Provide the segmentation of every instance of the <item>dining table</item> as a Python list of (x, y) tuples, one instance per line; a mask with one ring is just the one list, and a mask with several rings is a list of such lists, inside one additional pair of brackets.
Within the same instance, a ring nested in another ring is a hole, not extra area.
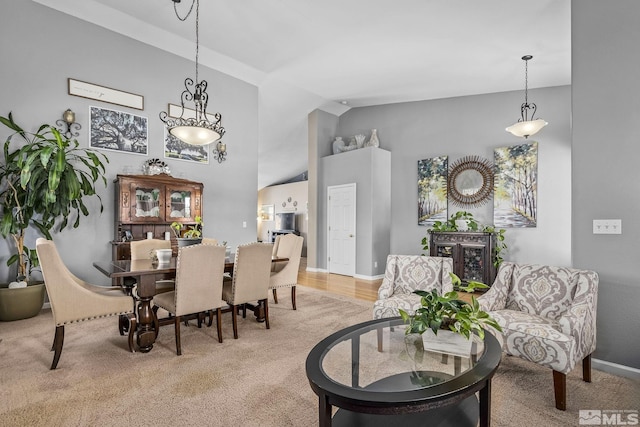
[[(176, 257), (172, 257), (168, 263), (159, 263), (150, 259), (128, 260), (93, 261), (93, 266), (108, 277), (119, 282), (126, 277), (134, 278), (137, 283), (137, 322), (136, 341), (140, 351), (144, 353), (151, 351), (155, 340), (154, 315), (152, 308), (152, 301), (156, 291), (156, 279), (175, 277), (176, 269)], [(258, 321), (264, 320), (264, 308), (259, 304), (252, 307)], [(234, 263), (232, 255), (225, 260), (225, 273), (233, 274)], [(273, 256), (272, 263), (287, 262), (289, 258)]]

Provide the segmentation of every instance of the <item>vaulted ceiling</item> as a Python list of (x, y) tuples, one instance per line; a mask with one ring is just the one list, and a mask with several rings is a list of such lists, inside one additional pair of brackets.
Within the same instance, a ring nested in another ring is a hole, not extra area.
[[(339, 115), (354, 107), (524, 89), (524, 64), (520, 57), (529, 53), (535, 57), (529, 64), (529, 88), (566, 85), (571, 83), (570, 0), (403, 0), (398, 2), (371, 0), (202, 0), (200, 6), (200, 63), (246, 81), (259, 87), (259, 188), (296, 176), (307, 169), (307, 114), (317, 108)], [(175, 17), (173, 0), (33, 0), (45, 5), (189, 59), (194, 57), (195, 21), (193, 16), (183, 23)], [(183, 0), (175, 6), (182, 15), (188, 11), (192, 0)], [(215, 96), (215, 87), (209, 87), (210, 96)]]

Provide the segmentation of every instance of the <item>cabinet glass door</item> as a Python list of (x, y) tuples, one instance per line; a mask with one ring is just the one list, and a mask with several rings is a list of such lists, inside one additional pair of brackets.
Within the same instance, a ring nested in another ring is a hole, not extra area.
[(474, 281), (484, 282), (484, 247), (473, 247), (463, 246), (462, 249), (463, 277), (460, 278), (465, 282)]
[(168, 219), (173, 221), (177, 220), (186, 219), (193, 220), (192, 211), (193, 195), (192, 191), (184, 189), (171, 189), (169, 192), (169, 202)]
[(131, 193), (135, 195), (135, 204), (131, 205), (132, 210), (131, 217), (134, 219), (152, 221), (156, 219), (160, 220), (163, 213), (161, 207), (163, 199), (162, 191), (159, 187), (132, 185)]

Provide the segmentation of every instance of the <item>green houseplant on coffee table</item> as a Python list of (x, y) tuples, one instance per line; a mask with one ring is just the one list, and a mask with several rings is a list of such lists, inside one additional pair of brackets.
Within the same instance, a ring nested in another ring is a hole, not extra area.
[[(25, 234), (28, 227), (33, 227), (42, 235), (51, 240), (53, 232), (60, 232), (70, 224), (74, 229), (79, 226), (81, 216), (89, 216), (89, 211), (83, 201), (86, 196), (96, 196), (100, 201), (100, 212), (103, 208), (100, 198), (96, 193), (96, 181), (102, 180), (106, 188), (105, 168), (103, 162), (108, 163), (107, 157), (103, 154), (90, 149), (78, 148), (78, 142), (63, 135), (54, 127), (47, 124), (41, 125), (35, 133), (27, 132), (14, 121), (10, 112), (8, 117), (0, 117), (0, 123), (14, 132), (4, 141), (3, 152), (4, 161), (0, 166), (0, 204), (2, 211), (0, 222), (0, 234), (5, 238), (9, 238), (14, 247), (14, 252), (7, 261), (8, 266), (17, 265), (16, 282), (29, 281), (29, 272), (38, 265), (35, 249), (30, 249), (25, 243)], [(0, 289), (0, 320), (15, 320), (36, 315), (42, 307), (45, 293), (44, 284), (39, 284), (20, 289)], [(22, 293), (35, 294), (30, 297), (13, 300)], [(30, 305), (29, 309), (21, 310), (25, 304)], [(12, 141), (15, 136), (20, 138), (20, 142)]]

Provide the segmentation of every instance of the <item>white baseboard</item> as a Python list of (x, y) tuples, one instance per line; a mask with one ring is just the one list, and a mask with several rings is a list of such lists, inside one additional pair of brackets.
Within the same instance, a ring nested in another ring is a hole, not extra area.
[(312, 272), (327, 273), (328, 271), (326, 269), (316, 268), (307, 267), (305, 271)]
[(609, 373), (620, 376), (636, 380), (640, 380), (640, 369), (635, 368), (613, 363), (598, 359), (592, 358), (592, 368)]
[(355, 276), (354, 274), (354, 278), (362, 280), (373, 281), (378, 280), (384, 278), (384, 275), (369, 276), (361, 275), (356, 274)]

